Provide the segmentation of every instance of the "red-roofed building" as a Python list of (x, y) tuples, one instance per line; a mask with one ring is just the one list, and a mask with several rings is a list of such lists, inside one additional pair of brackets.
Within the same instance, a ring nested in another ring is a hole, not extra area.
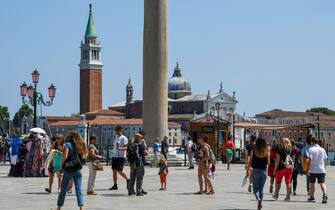
[[(264, 129), (260, 131), (259, 135), (264, 138), (270, 142), (277, 139), (285, 137), (292, 139), (298, 139), (300, 138), (305, 139), (308, 134), (311, 134), (316, 137), (320, 137), (320, 140), (324, 142), (325, 148), (329, 148), (331, 150), (335, 150), (335, 117), (326, 115), (321, 113), (309, 112), (297, 112), (277, 110), (274, 110), (262, 113), (255, 116), (258, 124), (271, 125), (282, 125), (286, 127), (278, 129)], [(303, 128), (298, 126), (305, 124), (309, 124), (313, 125), (313, 128)], [(320, 133), (318, 133), (318, 122), (320, 129)]]

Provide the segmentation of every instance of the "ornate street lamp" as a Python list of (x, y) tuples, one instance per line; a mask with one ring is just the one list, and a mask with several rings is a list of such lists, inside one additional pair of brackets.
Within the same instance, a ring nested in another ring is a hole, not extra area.
[(34, 93), (34, 89), (32, 85), (30, 84), (27, 89), (28, 97), (31, 98), (32, 98)]
[(51, 100), (52, 102), (56, 94), (56, 88), (52, 82), (48, 89), (49, 96)]
[(35, 85), (39, 82), (39, 78), (40, 74), (37, 70), (38, 69), (35, 69), (32, 74), (32, 80)]
[(24, 82), (20, 87), (21, 96), (24, 97), (27, 95), (28, 87), (26, 83)]
[[(52, 83), (48, 89), (48, 93), (50, 100), (51, 101), (44, 101), (42, 93), (37, 91), (37, 85), (39, 81), (40, 73), (39, 73), (36, 68), (32, 73), (32, 81), (34, 85), (34, 86), (30, 84), (29, 86), (24, 82), (20, 87), (20, 91), (22, 99), (22, 103), (26, 105), (30, 105), (33, 106), (34, 110), (34, 116), (33, 127), (37, 127), (37, 113), (36, 108), (37, 110), (37, 104), (40, 104), (46, 106), (51, 106), (55, 97), (56, 93), (56, 88)], [(27, 100), (26, 98), (27, 95)]]

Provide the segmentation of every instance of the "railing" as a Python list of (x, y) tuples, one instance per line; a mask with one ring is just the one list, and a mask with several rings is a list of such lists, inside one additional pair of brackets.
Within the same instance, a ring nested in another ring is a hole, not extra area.
[[(102, 162), (104, 162), (108, 165), (111, 164), (112, 154), (113, 156), (113, 145), (98, 145), (97, 148), (99, 152), (99, 153), (103, 158)], [(185, 148), (180, 145), (179, 146), (171, 147), (170, 148), (169, 153), (172, 154), (181, 155), (183, 154), (184, 161), (184, 165), (188, 164), (187, 163), (187, 156), (185, 153)], [(236, 149), (233, 160), (233, 162), (238, 163), (244, 162), (246, 158), (245, 156), (245, 152), (246, 150), (242, 148), (243, 149)], [(150, 154), (153, 150), (153, 148), (152, 146), (148, 146), (148, 150)], [(218, 160), (222, 160), (221, 154), (220, 156), (216, 157)]]
[[(96, 147), (99, 152), (99, 156), (100, 154), (103, 158), (102, 162), (106, 162), (107, 165), (111, 163), (111, 161), (113, 154), (113, 145), (109, 145), (109, 144), (107, 145), (97, 145)], [(179, 145), (180, 146), (170, 147), (169, 153), (184, 154), (184, 149), (183, 147)], [(152, 146), (148, 146), (149, 153), (153, 151), (153, 147)]]

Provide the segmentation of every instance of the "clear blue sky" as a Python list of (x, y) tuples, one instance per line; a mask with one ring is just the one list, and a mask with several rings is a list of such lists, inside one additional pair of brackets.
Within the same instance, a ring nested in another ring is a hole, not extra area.
[[(310, 107), (319, 106), (335, 108), (334, 92), (335, 67), (335, 0), (282, 0), (278, 1), (260, 0), (169, 0), (169, 73), (171, 77), (177, 59), (179, 60), (183, 76), (190, 81), (194, 94), (206, 94), (209, 88), (212, 92), (218, 91), (220, 82), (223, 81), (224, 89), (229, 93), (236, 92), (239, 101), (238, 113), (246, 112), (248, 116), (275, 108), (304, 111)], [(52, 82), (58, 87), (54, 106), (44, 108), (44, 115), (68, 115), (79, 111), (79, 77), (80, 43), (83, 38), (88, 17), (88, 4), (93, 2), (93, 13), (98, 35), (103, 47), (103, 107), (125, 99), (125, 88), (129, 75), (133, 78), (135, 98), (140, 98), (142, 90), (142, 44), (143, 22), (143, 0), (101, 0), (89, 1), (83, 0), (33, 1), (11, 0), (2, 3), (0, 9), (0, 61), (1, 65), (0, 104), (8, 106), (12, 116), (17, 111), (21, 104), (19, 85), (24, 81), (30, 82), (32, 69), (37, 68), (41, 71), (40, 89), (46, 94), (48, 85)]]

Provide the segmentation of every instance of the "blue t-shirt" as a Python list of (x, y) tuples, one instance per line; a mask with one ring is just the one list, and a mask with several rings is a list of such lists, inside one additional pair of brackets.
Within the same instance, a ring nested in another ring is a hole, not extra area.
[(307, 153), (310, 147), (311, 146), (306, 144), (302, 149), (301, 152), (302, 157), (306, 157), (307, 155)]
[(153, 147), (154, 152), (159, 152), (159, 148), (160, 146), (159, 142), (154, 142)]
[(64, 144), (65, 148), (69, 149), (68, 150), (68, 156), (73, 155), (74, 154), (74, 150), (73, 145), (72, 143), (66, 143)]
[(11, 139), (10, 143), (12, 151), (12, 155), (19, 155), (20, 153), (21, 148), (22, 140), (18, 138), (14, 138), (16, 139)]
[(302, 141), (297, 141), (295, 144), (295, 146), (301, 150), (302, 150), (305, 145), (304, 144)]

